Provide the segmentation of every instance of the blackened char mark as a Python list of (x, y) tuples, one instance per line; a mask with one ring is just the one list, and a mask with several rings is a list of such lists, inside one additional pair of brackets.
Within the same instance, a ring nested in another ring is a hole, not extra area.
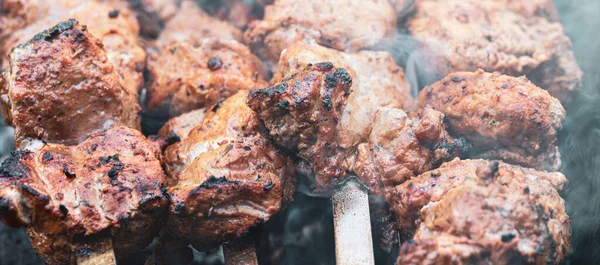
[(0, 178), (5, 177), (17, 179), (21, 179), (26, 177), (30, 171), (27, 167), (20, 162), (21, 159), (27, 159), (27, 156), (30, 152), (26, 150), (21, 150), (17, 151), (12, 151), (10, 157), (4, 160), (0, 166)]

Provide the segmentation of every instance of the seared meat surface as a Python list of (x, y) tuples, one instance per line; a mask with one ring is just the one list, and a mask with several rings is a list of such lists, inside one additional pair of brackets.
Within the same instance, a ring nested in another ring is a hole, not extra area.
[(469, 143), (462, 139), (454, 139), (448, 134), (443, 114), (428, 107), (409, 114), (398, 108), (383, 108), (378, 111), (372, 122), (368, 141), (357, 146), (357, 157), (350, 169), (376, 194), (385, 194), (391, 188), (409, 179), (437, 166), (442, 162), (458, 156), (462, 156), (471, 149)]
[(560, 156), (557, 146), (557, 133), (562, 127), (562, 121), (565, 117), (565, 110), (557, 99), (552, 97), (548, 92), (534, 85), (523, 77), (518, 78), (497, 74), (486, 73), (480, 70), (474, 73), (466, 72), (460, 72), (451, 74), (434, 84), (426, 87), (420, 92), (419, 103), (422, 107), (428, 105), (445, 114), (450, 125), (452, 133), (466, 138), (474, 144), (475, 157), (494, 159), (501, 159), (508, 162), (544, 170), (556, 171), (560, 166)]
[(212, 110), (205, 108), (188, 112), (173, 118), (172, 118), (165, 123), (158, 133), (159, 136), (166, 137), (172, 135), (179, 137), (182, 140), (188, 137), (189, 133), (198, 125), (202, 123), (208, 112)]
[(295, 184), (294, 168), (290, 159), (274, 147), (264, 133), (264, 129), (256, 114), (246, 106), (247, 91), (241, 91), (221, 103), (210, 107), (201, 124), (191, 130), (188, 137), (166, 149), (164, 166), (169, 178), (169, 194), (171, 199), (170, 214), (167, 228), (181, 237), (190, 240), (195, 247), (206, 250), (216, 247), (223, 242), (241, 236), (254, 226), (265, 222), (291, 200)]
[(411, 109), (413, 101), (411, 96), (410, 86), (406, 80), (402, 68), (396, 65), (391, 55), (386, 52), (364, 51), (354, 54), (341, 52), (315, 44), (296, 44), (287, 48), (282, 54), (276, 71), (273, 80), (279, 80), (303, 69), (310, 64), (317, 62), (332, 62), (335, 66), (345, 68), (352, 78), (351, 92), (341, 113), (340, 126), (342, 131), (338, 135), (340, 145), (346, 149), (365, 141), (368, 135), (377, 110), (384, 107)]
[[(301, 71), (293, 72), (278, 83), (268, 88), (251, 90), (248, 97), (248, 106), (258, 113), (258, 117), (264, 122), (275, 142), (279, 147), (295, 153), (308, 165), (308, 175), (315, 176), (316, 191), (325, 191), (351, 173), (358, 175), (374, 192), (381, 193), (383, 183), (394, 185), (441, 162), (436, 160), (448, 159), (454, 154), (454, 148), (458, 142), (448, 136), (443, 120), (443, 114), (431, 109), (408, 115), (402, 109), (381, 107), (378, 113), (363, 114), (357, 99), (368, 98), (369, 82), (356, 84), (367, 86), (356, 90), (367, 93), (353, 98), (357, 111), (347, 111), (348, 101), (352, 98), (350, 93), (354, 83), (350, 73), (343, 68), (337, 68), (332, 62), (310, 64)], [(360, 122), (369, 122), (363, 125), (364, 130), (352, 131), (352, 123), (343, 123), (356, 118), (344, 115), (362, 115)], [(373, 87), (372, 90), (385, 89), (381, 87)], [(381, 180), (382, 175), (389, 179)], [(398, 165), (389, 160), (397, 161)]]
[(417, 228), (412, 241), (403, 243), (397, 264), (559, 264), (570, 251), (570, 221), (565, 209), (564, 201), (557, 192), (563, 189), (567, 183), (565, 176), (559, 172), (549, 173), (512, 165), (499, 161), (477, 160), (456, 160), (443, 164), (440, 168), (427, 172), (396, 187), (388, 196), (388, 201), (396, 213), (402, 228), (413, 231)]
[[(46, 11), (28, 26), (14, 32), (3, 41), (2, 55), (6, 57), (13, 47), (28, 40), (38, 33), (60, 22), (73, 18), (79, 21), (86, 26), (89, 33), (100, 40), (111, 64), (113, 64), (119, 75), (119, 82), (132, 94), (137, 94), (143, 83), (142, 73), (144, 69), (146, 55), (144, 50), (138, 43), (139, 27), (134, 13), (128, 7), (125, 2), (119, 1), (77, 0), (55, 0), (42, 9)], [(3, 64), (4, 69), (10, 68), (6, 59)]]
[(251, 22), (248, 29), (244, 34), (244, 39), (257, 54), (272, 63), (277, 62), (282, 51), (290, 45), (298, 42), (315, 43), (341, 51), (354, 52), (373, 46), (396, 30), (396, 14), (388, 1), (368, 0), (337, 0), (331, 1), (309, 0), (304, 1), (286, 0), (276, 0), (272, 5), (266, 6), (263, 20)]
[(581, 87), (582, 73), (575, 60), (571, 47), (571, 42), (565, 34), (559, 22), (554, 22), (558, 19), (551, 1), (543, 0), (532, 1), (496, 0), (451, 0), (447, 1), (429, 0), (418, 0), (413, 3), (414, 14), (407, 19), (406, 26), (413, 37), (420, 42), (429, 67), (442, 76), (457, 71), (474, 71), (480, 68), (490, 72), (496, 71), (513, 76), (525, 75), (537, 85), (547, 90), (566, 105), (571, 99), (572, 93)]
[(165, 24), (164, 28), (156, 41), (157, 46), (161, 48), (177, 43), (187, 42), (192, 45), (200, 45), (205, 38), (213, 37), (222, 40), (242, 40), (242, 35), (241, 31), (228, 23), (215, 18), (204, 12), (196, 2), (192, 0), (182, 0), (178, 11)]
[(138, 115), (140, 108), (137, 102), (137, 94), (130, 93), (121, 82), (119, 74), (108, 58), (101, 42), (89, 33), (89, 29), (74, 20), (68, 20), (40, 33), (27, 42), (15, 47), (9, 55), (11, 69), (4, 75), (7, 80), (1, 89), (4, 108), (4, 115), (10, 125), (14, 125), (17, 146), (27, 137), (68, 144), (76, 144), (93, 131), (114, 124), (137, 128), (141, 127)]
[(185, 42), (178, 43), (165, 47), (159, 56), (151, 56), (148, 61), (148, 67), (152, 80), (148, 88), (149, 97), (147, 107), (150, 111), (168, 109), (173, 116), (192, 110), (209, 106), (234, 94), (239, 90), (255, 88), (266, 86), (264, 79), (265, 70), (261, 61), (249, 51), (247, 47), (235, 41), (222, 40), (213, 38), (200, 40), (196, 45)]
[(115, 253), (120, 258), (144, 247), (152, 240), (162, 223), (162, 217), (168, 206), (168, 199), (165, 188), (165, 176), (160, 163), (161, 151), (137, 131), (124, 127), (114, 126), (107, 130), (92, 134), (85, 141), (75, 146), (65, 146), (57, 144), (40, 144), (34, 149), (16, 151), (0, 166), (0, 219), (9, 226), (18, 227), (26, 226), (33, 245), (39, 255), (45, 259), (48, 264), (75, 264), (73, 240), (107, 231), (112, 237)]

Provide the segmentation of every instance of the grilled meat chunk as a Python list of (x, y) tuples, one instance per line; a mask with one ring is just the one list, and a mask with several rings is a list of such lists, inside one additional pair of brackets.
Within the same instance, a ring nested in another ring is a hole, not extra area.
[(73, 252), (73, 239), (108, 232), (112, 237), (115, 253), (119, 259), (146, 246), (157, 233), (168, 206), (168, 196), (164, 192), (165, 176), (160, 164), (160, 150), (146, 140), (142, 134), (129, 128), (114, 126), (107, 130), (95, 133), (77, 146), (66, 146), (55, 144), (40, 145), (37, 149), (16, 151), (0, 166), (0, 219), (9, 226), (17, 227), (26, 226), (33, 245), (39, 255), (45, 259), (48, 264), (75, 264), (75, 256)]
[(427, 172), (396, 187), (387, 197), (397, 215), (401, 227), (411, 230), (417, 227), (413, 241), (407, 242), (402, 246), (398, 264), (470, 264), (559, 264), (569, 252), (570, 244), (570, 222), (565, 209), (564, 201), (558, 193), (567, 183), (565, 176), (559, 172), (549, 173), (512, 165), (499, 161), (475, 160), (456, 160), (443, 164), (440, 168)]
[(149, 97), (147, 109), (153, 111), (167, 108), (173, 116), (192, 110), (209, 106), (234, 94), (239, 90), (255, 88), (266, 86), (264, 68), (262, 62), (250, 52), (248, 48), (238, 42), (211, 38), (203, 40), (195, 45), (188, 43), (178, 43), (165, 47), (160, 56), (151, 57), (148, 62), (148, 68), (152, 78), (152, 82), (148, 88)]
[(272, 63), (277, 62), (282, 51), (290, 45), (298, 42), (315, 43), (341, 51), (354, 52), (373, 46), (387, 36), (396, 31), (396, 15), (388, 1), (371, 0), (367, 1), (353, 0), (338, 0), (330, 1), (308, 0), (304, 1), (286, 0), (276, 0), (273, 5), (266, 6), (263, 20), (251, 22), (248, 29), (244, 34), (244, 41), (248, 43), (255, 53)]
[[(135, 15), (124, 2), (116, 1), (80, 0), (76, 1), (70, 0), (54, 0), (45, 8), (46, 12), (44, 16), (37, 17), (36, 21), (28, 26), (14, 32), (4, 41), (2, 55), (7, 56), (13, 47), (28, 40), (36, 34), (59, 22), (74, 18), (86, 26), (88, 32), (100, 40), (110, 63), (113, 64), (119, 75), (119, 82), (132, 94), (137, 94), (143, 83), (143, 73), (146, 55), (145, 51), (138, 43), (139, 27)], [(8, 61), (4, 61), (3, 68), (8, 69)]]
[[(335, 68), (334, 63), (324, 62), (309, 65), (299, 72), (294, 72), (279, 83), (264, 89), (251, 90), (248, 97), (248, 106), (258, 113), (258, 117), (264, 122), (275, 142), (279, 147), (297, 154), (308, 167), (301, 166), (302, 170), (309, 168), (308, 175), (315, 177), (316, 191), (325, 191), (352, 172), (359, 176), (376, 194), (383, 190), (382, 183), (395, 185), (405, 179), (429, 169), (434, 165), (442, 162), (434, 160), (449, 158), (453, 153), (454, 140), (448, 136), (443, 121), (443, 114), (430, 109), (409, 116), (402, 110), (395, 108), (382, 108), (379, 113), (363, 114), (358, 100), (362, 97), (368, 100), (368, 88), (356, 88), (367, 95), (353, 97), (356, 110), (349, 111), (347, 103), (351, 98), (350, 91), (354, 84), (351, 74), (343, 68)], [(357, 118), (344, 115), (358, 115), (367, 124), (343, 123)], [(352, 125), (362, 129), (353, 132)], [(302, 62), (304, 55), (296, 56)], [(368, 86), (368, 82), (356, 84)], [(395, 159), (400, 165), (390, 162)], [(310, 56), (310, 50), (305, 52)], [(280, 64), (284, 69), (286, 64)]]
[(189, 134), (193, 128), (202, 123), (207, 114), (211, 110), (205, 108), (196, 110), (180, 115), (169, 120), (163, 126), (158, 133), (159, 136), (166, 137), (170, 135), (174, 135), (178, 137), (182, 140), (188, 137)]
[(2, 89), (5, 118), (14, 126), (17, 145), (24, 139), (30, 137), (58, 143), (75, 144), (82, 140), (93, 131), (114, 124), (137, 128), (141, 127), (138, 115), (140, 108), (137, 102), (137, 94), (133, 94), (121, 84), (119, 74), (108, 59), (101, 42), (90, 34), (86, 28), (74, 20), (68, 20), (38, 34), (33, 39), (14, 48), (9, 56), (10, 64), (10, 72), (4, 74), (8, 81)]
[(350, 170), (356, 174), (370, 189), (373, 193), (383, 195), (391, 188), (452, 158), (462, 156), (470, 150), (470, 144), (462, 138), (454, 139), (447, 132), (443, 114), (428, 107), (426, 107), (416, 112), (407, 113), (400, 109), (394, 108), (381, 108), (373, 120), (368, 141), (357, 146), (357, 157)]
[(170, 215), (167, 227), (176, 234), (191, 241), (198, 249), (210, 249), (228, 240), (241, 236), (255, 225), (265, 222), (291, 200), (295, 181), (293, 166), (290, 160), (273, 146), (263, 133), (264, 129), (256, 114), (246, 106), (247, 91), (241, 91), (219, 104), (210, 107), (202, 123), (190, 131), (188, 137), (166, 149), (164, 166), (169, 177), (169, 194), (171, 198)]
[(486, 73), (480, 70), (474, 73), (466, 72), (460, 72), (451, 74), (435, 84), (426, 87), (420, 92), (419, 101), (420, 106), (429, 105), (445, 114), (454, 134), (463, 136), (473, 143), (475, 150), (475, 157), (494, 159), (501, 159), (507, 162), (545, 170), (556, 171), (560, 166), (560, 156), (557, 146), (557, 133), (562, 127), (561, 123), (565, 116), (565, 110), (557, 99), (552, 97), (548, 92), (535, 86), (524, 77), (518, 78), (497, 74)]
[(274, 140), (279, 146), (297, 154), (301, 158), (310, 163), (317, 174), (315, 182), (318, 188), (330, 187), (336, 179), (338, 180), (346, 175), (343, 163), (345, 156), (344, 148), (340, 145), (338, 139), (339, 121), (352, 85), (352, 79), (349, 73), (343, 68), (336, 68), (329, 61), (308, 66), (303, 71), (295, 73), (285, 78), (279, 83), (267, 88), (251, 90), (248, 96), (248, 106), (257, 113), (259, 117), (264, 123)]
[(310, 64), (318, 62), (332, 62), (335, 66), (345, 68), (352, 78), (351, 92), (342, 111), (340, 122), (341, 130), (338, 141), (342, 147), (349, 148), (365, 141), (371, 129), (371, 124), (378, 109), (385, 107), (411, 109), (413, 102), (410, 86), (405, 78), (403, 69), (396, 65), (391, 55), (386, 52), (363, 51), (354, 54), (341, 52), (315, 44), (295, 44), (287, 48), (281, 55), (273, 80), (279, 80), (303, 69)]
[(199, 5), (194, 0), (182, 0), (180, 9), (175, 14), (175, 15), (166, 22), (164, 28), (156, 41), (156, 45), (161, 48), (177, 43), (187, 42), (192, 45), (200, 45), (204, 39), (212, 37), (222, 40), (242, 40), (242, 35), (241, 31), (228, 23), (212, 17), (201, 9)]
[[(556, 17), (551, 1), (475, 0), (452, 0), (448, 1), (428, 0), (414, 1), (414, 15), (407, 19), (406, 25), (411, 35), (421, 43), (424, 54), (431, 70), (443, 76), (456, 71), (474, 71), (480, 68), (490, 72), (499, 72), (513, 76), (525, 75), (537, 85), (547, 90), (565, 104), (571, 100), (572, 92), (579, 90), (582, 82), (582, 73), (575, 60), (571, 47), (571, 42), (565, 34), (559, 22), (553, 22)], [(543, 13), (549, 13), (550, 22)]]

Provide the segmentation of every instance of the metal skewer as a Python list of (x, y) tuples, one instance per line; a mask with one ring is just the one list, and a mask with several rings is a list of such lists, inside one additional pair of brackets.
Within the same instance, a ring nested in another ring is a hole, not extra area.
[(368, 194), (366, 187), (354, 178), (350, 178), (335, 189), (332, 197), (335, 239), (336, 261), (336, 265), (374, 265), (374, 253), (372, 240)]

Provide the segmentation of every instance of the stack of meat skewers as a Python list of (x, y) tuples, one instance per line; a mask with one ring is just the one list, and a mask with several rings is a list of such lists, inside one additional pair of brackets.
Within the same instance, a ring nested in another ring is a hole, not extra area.
[[(1, 2), (0, 37), (3, 70), (0, 85), (3, 117), (15, 128), (16, 151), (0, 166), (0, 219), (9, 226), (26, 227), (36, 252), (49, 264), (86, 264), (96, 258), (115, 264), (147, 246), (162, 229), (160, 242), (146, 264), (189, 264), (192, 247), (205, 252), (224, 244), (227, 264), (257, 264), (247, 232), (267, 221), (292, 201), (297, 175), (311, 179), (315, 192), (333, 196), (337, 264), (374, 264), (371, 230), (368, 196), (384, 198), (383, 215), (399, 233), (400, 253), (396, 264), (560, 264), (570, 250), (570, 221), (559, 193), (568, 183), (561, 172), (556, 138), (566, 114), (564, 108), (581, 85), (582, 77), (551, 1), (456, 1), (419, 0), (415, 1), (257, 1), (251, 8), (243, 1), (227, 0), (206, 9), (221, 20), (204, 11), (196, 1), (155, 1), (86, 0), (28, 1), (9, 0)], [(406, 28), (419, 48), (425, 67), (438, 81), (422, 88), (412, 86), (390, 52), (375, 49), (395, 38), (398, 26)], [(141, 132), (142, 109), (147, 117), (170, 118), (156, 135), (144, 136)]]

